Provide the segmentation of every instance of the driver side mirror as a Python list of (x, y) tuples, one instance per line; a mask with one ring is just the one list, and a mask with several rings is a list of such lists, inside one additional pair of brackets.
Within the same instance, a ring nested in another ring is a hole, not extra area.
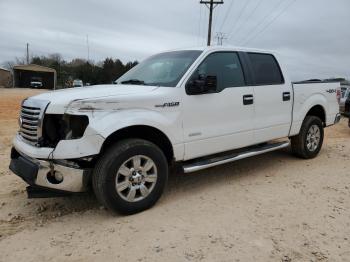
[(205, 79), (194, 79), (189, 81), (186, 85), (186, 93), (189, 95), (196, 95), (210, 93), (215, 92), (217, 87), (217, 77), (215, 76), (206, 76)]

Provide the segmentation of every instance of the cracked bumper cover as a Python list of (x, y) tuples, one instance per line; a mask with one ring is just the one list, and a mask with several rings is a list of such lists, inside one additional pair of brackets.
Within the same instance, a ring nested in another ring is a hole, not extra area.
[[(25, 142), (18, 133), (13, 140), (13, 145), (17, 151), (22, 153), (32, 158), (39, 159), (47, 159), (49, 158), (65, 160), (70, 159), (75, 159), (99, 154), (101, 148), (105, 139), (100, 135), (96, 134), (86, 135), (79, 139), (69, 140), (62, 140), (57, 144), (56, 148), (40, 147), (36, 147)], [(53, 150), (54, 150), (53, 155), (49, 156)]]

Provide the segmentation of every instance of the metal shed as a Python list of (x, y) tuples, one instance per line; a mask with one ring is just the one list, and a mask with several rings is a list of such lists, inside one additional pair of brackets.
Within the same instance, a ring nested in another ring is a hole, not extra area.
[(42, 81), (42, 88), (47, 89), (56, 89), (56, 78), (57, 80), (56, 70), (51, 68), (46, 67), (33, 64), (28, 65), (20, 65), (14, 66), (13, 70), (14, 78), (14, 86), (21, 88), (29, 88), (31, 87), (30, 83), (33, 81)]
[(11, 72), (9, 70), (2, 68), (0, 68), (0, 87), (10, 87), (11, 85)]

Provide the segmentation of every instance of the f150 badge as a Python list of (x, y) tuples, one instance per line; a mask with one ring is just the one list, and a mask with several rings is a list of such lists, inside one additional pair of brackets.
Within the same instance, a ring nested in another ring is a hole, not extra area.
[(155, 107), (162, 107), (160, 108), (169, 107), (175, 107), (180, 105), (180, 102), (168, 102), (166, 103), (165, 103), (161, 105), (155, 105)]

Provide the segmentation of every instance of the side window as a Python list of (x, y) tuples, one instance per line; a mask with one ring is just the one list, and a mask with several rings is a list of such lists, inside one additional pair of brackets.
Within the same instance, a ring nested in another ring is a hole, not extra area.
[(230, 87), (245, 86), (245, 81), (243, 71), (237, 53), (231, 52), (220, 52), (216, 53), (212, 53), (203, 61), (192, 76), (190, 80), (204, 80), (208, 77), (217, 77), (217, 91), (219, 92), (226, 88)]
[(280, 68), (274, 56), (269, 54), (249, 53), (248, 54), (249, 58), (251, 62), (253, 69), (254, 76), (256, 85), (265, 85), (282, 84), (284, 83), (284, 79), (281, 72)]

